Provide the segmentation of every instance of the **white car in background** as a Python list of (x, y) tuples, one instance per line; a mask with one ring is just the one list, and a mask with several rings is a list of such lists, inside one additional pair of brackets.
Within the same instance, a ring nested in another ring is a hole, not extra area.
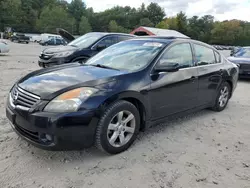
[(7, 42), (3, 41), (0, 41), (0, 54), (3, 53), (8, 53), (10, 49), (9, 48), (9, 44), (8, 46)]

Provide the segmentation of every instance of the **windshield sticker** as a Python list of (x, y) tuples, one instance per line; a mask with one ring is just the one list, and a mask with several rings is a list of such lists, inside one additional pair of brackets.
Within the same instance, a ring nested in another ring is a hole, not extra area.
[(163, 45), (161, 43), (153, 42), (146, 42), (148, 43), (144, 43), (143, 46), (147, 46), (156, 47), (160, 47)]

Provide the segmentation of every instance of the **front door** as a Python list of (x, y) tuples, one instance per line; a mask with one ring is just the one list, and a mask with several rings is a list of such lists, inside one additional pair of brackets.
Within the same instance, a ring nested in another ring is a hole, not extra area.
[(164, 64), (173, 63), (179, 63), (179, 70), (175, 72), (165, 72), (155, 73), (153, 70), (151, 77), (152, 80), (151, 85), (151, 89), (149, 93), (151, 108), (152, 120), (158, 119), (173, 114), (187, 110), (195, 107), (198, 105), (197, 102), (198, 82), (197, 78), (198, 74), (197, 69), (194, 65), (193, 55), (190, 43), (186, 42), (178, 43), (168, 47), (159, 60), (156, 65), (164, 66)]

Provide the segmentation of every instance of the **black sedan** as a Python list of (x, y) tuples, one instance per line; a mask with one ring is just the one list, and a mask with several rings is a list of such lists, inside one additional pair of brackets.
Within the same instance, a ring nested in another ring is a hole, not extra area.
[[(40, 67), (49, 67), (62, 64), (70, 63), (78, 61), (80, 61), (84, 62), (89, 58), (95, 55), (104, 49), (108, 47), (121, 41), (127, 40), (133, 38), (134, 36), (133, 35), (118, 33), (91, 32), (84, 35), (70, 42), (65, 46), (63, 46), (55, 48), (50, 48), (44, 49), (39, 57), (39, 59), (38, 63)], [(60, 34), (66, 39), (64, 40), (69, 39), (66, 41), (71, 41), (73, 37), (68, 37), (72, 35), (66, 32), (64, 32)]]
[(134, 142), (139, 131), (144, 129), (151, 125), (179, 115), (188, 113), (206, 108), (210, 108), (216, 111), (223, 111), (236, 88), (238, 77), (238, 67), (226, 59), (214, 48), (206, 44), (197, 41), (186, 39), (149, 37), (143, 37), (122, 42), (112, 46), (99, 53), (84, 64), (75, 63), (68, 65), (39, 70), (29, 74), (18, 81), (11, 90), (8, 99), (6, 111), (7, 116), (16, 132), (28, 141), (41, 148), (57, 150), (92, 146), (94, 144), (103, 151), (114, 154), (124, 151)]
[(250, 47), (243, 47), (239, 49), (238, 48), (237, 52), (227, 59), (230, 61), (238, 65), (239, 67), (239, 77), (242, 78), (250, 78)]

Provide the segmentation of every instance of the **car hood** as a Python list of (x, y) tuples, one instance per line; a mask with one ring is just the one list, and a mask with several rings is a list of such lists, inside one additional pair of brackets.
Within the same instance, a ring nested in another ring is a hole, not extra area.
[(59, 68), (52, 68), (39, 70), (29, 74), (23, 78), (18, 82), (19, 87), (27, 91), (37, 95), (41, 96), (41, 98), (45, 98), (50, 95), (61, 90), (65, 91), (69, 88), (76, 86), (90, 86), (88, 87), (94, 86), (112, 81), (113, 81), (113, 77), (119, 75), (126, 74), (126, 72), (116, 70), (100, 68), (98, 67), (83, 65), (73, 65)]
[(70, 42), (76, 39), (75, 38), (75, 37), (67, 31), (61, 28), (57, 28), (57, 32), (63, 39), (69, 43)]
[(61, 47), (56, 47), (48, 48), (44, 49), (42, 53), (45, 54), (52, 54), (60, 52), (70, 51), (74, 51), (78, 50), (78, 48), (73, 46), (59, 46)]
[(243, 63), (250, 64), (250, 58), (236, 57), (229, 57), (228, 60), (235, 63)]

